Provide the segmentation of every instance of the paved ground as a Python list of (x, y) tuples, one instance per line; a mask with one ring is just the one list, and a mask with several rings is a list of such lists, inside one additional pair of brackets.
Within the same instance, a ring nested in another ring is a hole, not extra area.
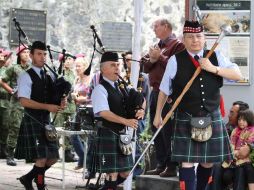
[[(18, 160), (18, 165), (14, 167), (6, 165), (6, 160), (4, 159), (0, 159), (0, 190), (23, 190), (24, 188), (16, 178), (17, 178), (25, 174), (32, 169), (33, 165), (34, 164), (27, 164), (22, 160)], [(70, 190), (75, 189), (76, 186), (83, 186), (86, 184), (86, 180), (83, 180), (82, 177), (83, 176), (82, 169), (77, 171), (73, 170), (74, 166), (75, 168), (76, 163), (66, 163), (65, 166), (66, 167), (65, 174), (66, 184), (65, 189)], [(62, 189), (62, 181), (54, 179), (48, 178), (47, 177), (51, 177), (61, 179), (62, 177), (62, 166), (61, 162), (58, 162), (51, 168), (46, 172), (46, 184), (48, 185), (48, 189), (51, 190), (57, 190)], [(35, 183), (34, 185), (33, 183), (34, 187), (36, 187)], [(82, 188), (80, 189), (84, 189), (86, 188)]]

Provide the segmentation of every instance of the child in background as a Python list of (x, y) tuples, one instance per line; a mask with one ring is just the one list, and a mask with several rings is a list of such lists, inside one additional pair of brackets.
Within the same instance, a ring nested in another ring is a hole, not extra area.
[[(230, 138), (232, 146), (235, 159), (231, 163), (225, 162), (221, 165), (224, 169), (223, 174), (223, 182), (227, 184), (228, 184), (229, 179), (230, 181), (232, 180), (234, 184), (240, 184), (241, 182), (237, 180), (244, 180), (247, 182), (249, 190), (254, 190), (254, 166), (253, 168), (251, 157), (250, 157), (252, 146), (254, 142), (254, 114), (253, 112), (249, 110), (244, 110), (246, 111), (240, 111), (238, 115), (238, 127), (234, 129), (232, 133)], [(250, 147), (250, 152), (243, 158), (244, 157), (239, 157), (239, 150), (242, 146), (246, 146), (244, 145), (249, 145)], [(243, 171), (243, 175), (241, 178), (235, 177), (238, 172), (239, 174), (239, 169)]]

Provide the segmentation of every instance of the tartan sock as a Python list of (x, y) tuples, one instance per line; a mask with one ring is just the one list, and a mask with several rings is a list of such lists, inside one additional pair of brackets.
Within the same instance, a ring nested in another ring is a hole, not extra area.
[(195, 182), (195, 174), (194, 167), (190, 167), (192, 168), (180, 168), (179, 171), (179, 176), (180, 186), (180, 190), (194, 190)]
[(118, 174), (117, 179), (117, 185), (121, 184), (127, 179), (122, 177), (120, 177), (122, 176)]
[(38, 167), (38, 171), (36, 176), (35, 179), (35, 180), (38, 190), (44, 190), (45, 186), (44, 180), (45, 168), (46, 167)]
[(30, 173), (29, 171), (25, 176), (27, 180), (32, 181), (34, 179), (38, 172), (38, 167), (34, 165), (32, 169), (31, 171), (30, 169)]
[(205, 168), (203, 167), (199, 164), (197, 168), (197, 186), (196, 190), (204, 190), (206, 187), (209, 181), (209, 179), (211, 176), (211, 174), (212, 168)]

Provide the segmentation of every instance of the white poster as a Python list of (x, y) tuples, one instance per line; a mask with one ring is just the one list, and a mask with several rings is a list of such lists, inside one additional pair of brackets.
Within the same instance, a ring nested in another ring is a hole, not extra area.
[[(250, 37), (246, 36), (227, 36), (229, 37), (224, 37), (216, 49), (220, 51), (234, 63), (238, 65), (241, 72), (244, 78), (242, 81), (238, 81), (237, 83), (239, 84), (244, 83), (249, 83), (249, 72), (250, 74), (249, 65), (249, 59)], [(207, 48), (210, 49), (213, 45), (215, 42), (217, 38), (217, 36), (207, 36)], [(227, 84), (234, 83), (229, 81), (225, 81), (226, 85)]]

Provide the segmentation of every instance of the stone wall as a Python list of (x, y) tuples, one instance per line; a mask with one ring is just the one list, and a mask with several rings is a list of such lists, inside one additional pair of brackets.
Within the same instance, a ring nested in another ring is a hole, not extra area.
[[(134, 24), (134, 9), (132, 0), (63, 0), (59, 1), (55, 0), (0, 0), (0, 47), (9, 48), (9, 32), (10, 12), (10, 8), (17, 8), (41, 10), (47, 10), (47, 43), (53, 48), (60, 51), (63, 47), (68, 51), (74, 54), (81, 52), (91, 56), (92, 48), (92, 33), (89, 25), (95, 25), (95, 26), (100, 36), (100, 24), (105, 21), (117, 21), (121, 22), (125, 21)], [(181, 33), (182, 24), (184, 20), (184, 0), (144, 0), (144, 17), (142, 25), (142, 39), (141, 43), (143, 51), (147, 50), (150, 45), (157, 41), (156, 40), (151, 26), (156, 17), (166, 17), (172, 22), (176, 36)]]

